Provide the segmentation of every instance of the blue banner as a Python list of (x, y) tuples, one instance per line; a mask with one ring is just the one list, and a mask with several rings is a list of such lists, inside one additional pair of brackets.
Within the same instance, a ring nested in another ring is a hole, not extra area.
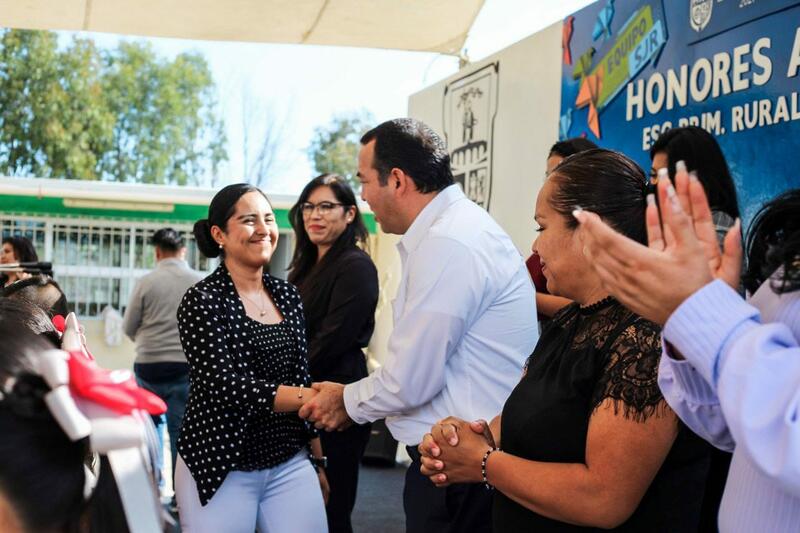
[(602, 0), (574, 14), (564, 21), (563, 39), (560, 138), (585, 136), (602, 146), (625, 152), (646, 170), (650, 169), (649, 148), (662, 132), (673, 127), (697, 125), (712, 133), (719, 141), (734, 176), (745, 222), (749, 221), (762, 203), (787, 189), (800, 186), (795, 149), (800, 145), (800, 0)]

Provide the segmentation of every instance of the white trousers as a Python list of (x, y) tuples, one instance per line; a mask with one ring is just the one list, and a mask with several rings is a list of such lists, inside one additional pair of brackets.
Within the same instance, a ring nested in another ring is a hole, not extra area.
[(188, 468), (180, 456), (177, 461), (175, 477), (175, 487), (181, 527), (184, 533), (252, 533), (256, 530), (260, 533), (327, 533), (327, 523), (323, 499), (317, 475), (307, 458), (307, 451), (303, 450), (290, 460), (273, 468), (251, 472), (231, 471), (206, 506), (201, 505), (196, 484)]

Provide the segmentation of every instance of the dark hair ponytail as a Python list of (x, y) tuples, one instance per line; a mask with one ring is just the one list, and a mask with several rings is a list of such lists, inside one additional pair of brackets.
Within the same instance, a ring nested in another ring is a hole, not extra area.
[(217, 226), (225, 232), (228, 219), (234, 214), (236, 204), (243, 195), (252, 192), (258, 192), (269, 202), (268, 198), (259, 188), (246, 183), (230, 184), (220, 190), (214, 197), (209, 205), (208, 218), (199, 220), (194, 224), (193, 233), (199, 250), (205, 257), (214, 258), (225, 254), (213, 238), (211, 232), (212, 226)]
[(193, 229), (194, 237), (198, 248), (203, 255), (208, 258), (214, 258), (219, 256), (221, 251), (218, 245), (214, 240), (211, 234), (208, 219), (202, 219), (195, 222)]
[(646, 243), (645, 212), (646, 178), (642, 169), (634, 162), (623, 154), (614, 151), (602, 149), (591, 149), (567, 157), (554, 169), (550, 177), (558, 186), (551, 200), (552, 207), (566, 218), (568, 228), (577, 228), (577, 222), (571, 213), (578, 206), (597, 214), (616, 230), (626, 236), (641, 243)]

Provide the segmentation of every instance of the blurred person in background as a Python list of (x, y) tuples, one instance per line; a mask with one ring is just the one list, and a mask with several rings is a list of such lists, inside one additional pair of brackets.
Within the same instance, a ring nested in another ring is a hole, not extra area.
[[(21, 236), (9, 236), (2, 239), (2, 247), (0, 250), (0, 264), (38, 262), (38, 256), (32, 243), (28, 238)], [(11, 272), (0, 273), (0, 283), (5, 287), (18, 280), (30, 277), (31, 274)]]
[(682, 161), (685, 170), (695, 175), (705, 190), (711, 208), (712, 216), (720, 245), (729, 230), (740, 215), (735, 184), (730, 172), (725, 156), (713, 135), (700, 127), (690, 126), (670, 129), (660, 135), (650, 150), (652, 165), (650, 176), (651, 183), (657, 182), (659, 169), (666, 168), (670, 179), (674, 180), (678, 163)]
[(125, 311), (123, 327), (126, 335), (135, 343), (137, 355), (134, 364), (134, 372), (140, 385), (160, 397), (167, 404), (167, 414), (153, 417), (160, 443), (158, 467), (163, 470), (163, 432), (165, 421), (169, 436), (173, 480), (177, 456), (177, 444), (189, 391), (189, 367), (178, 335), (177, 312), (181, 300), (187, 289), (202, 279), (202, 275), (189, 267), (185, 260), (186, 250), (183, 237), (172, 228), (163, 228), (154, 233), (150, 242), (155, 247), (156, 269), (138, 280), (131, 294)]

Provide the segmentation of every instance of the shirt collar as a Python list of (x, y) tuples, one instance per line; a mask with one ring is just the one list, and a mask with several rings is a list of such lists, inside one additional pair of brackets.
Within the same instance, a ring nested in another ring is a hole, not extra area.
[(163, 259), (157, 262), (157, 267), (167, 266), (172, 265), (177, 265), (182, 266), (187, 265), (186, 261), (178, 258), (169, 258)]
[(453, 184), (438, 192), (434, 198), (427, 204), (414, 220), (397, 245), (400, 250), (409, 253), (418, 247), (439, 215), (455, 202), (466, 198), (466, 197), (458, 184)]

